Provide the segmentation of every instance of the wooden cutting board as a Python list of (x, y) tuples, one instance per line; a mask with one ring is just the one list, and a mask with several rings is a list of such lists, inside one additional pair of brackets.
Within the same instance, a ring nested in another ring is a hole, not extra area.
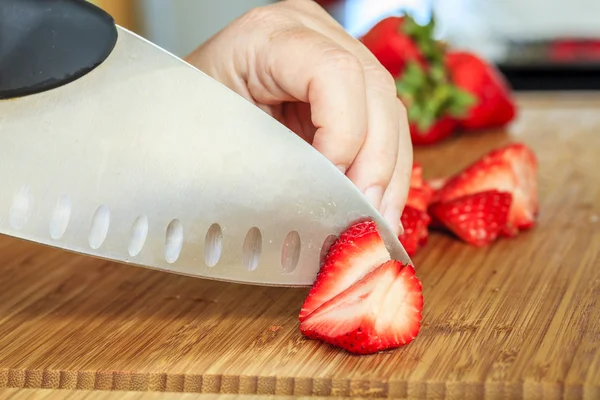
[(415, 341), (402, 349), (370, 356), (353, 356), (315, 341), (304, 340), (298, 330), (297, 315), (307, 290), (258, 287), (212, 282), (96, 260), (4, 237), (0, 238), (0, 388), (44, 388), (256, 394), (414, 398), (539, 398), (600, 399), (600, 96), (544, 94), (520, 97), (521, 115), (508, 132), (498, 131), (464, 136), (434, 148), (417, 150), (416, 159), (425, 165), (427, 177), (458, 171), (488, 150), (517, 139), (533, 147), (540, 163), (539, 186), (541, 210), (538, 226), (514, 239), (505, 239), (479, 250), (443, 234), (433, 234), (427, 247), (413, 259), (423, 284), (425, 301), (423, 328)]

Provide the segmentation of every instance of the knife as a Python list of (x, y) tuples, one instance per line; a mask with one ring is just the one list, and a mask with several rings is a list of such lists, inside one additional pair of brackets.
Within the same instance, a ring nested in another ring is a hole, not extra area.
[(410, 259), (386, 222), (352, 182), (309, 144), (253, 104), (184, 61), (118, 25), (108, 13), (83, 0), (0, 0), (0, 233), (81, 254), (196, 277), (249, 284), (283, 286), (310, 286), (314, 281), (324, 255), (337, 235), (359, 220), (374, 220), (393, 258), (410, 264)]

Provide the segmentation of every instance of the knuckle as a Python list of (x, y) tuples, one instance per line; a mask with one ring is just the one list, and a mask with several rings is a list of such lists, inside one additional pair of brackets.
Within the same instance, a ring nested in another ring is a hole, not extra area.
[(349, 72), (358, 72), (363, 73), (363, 69), (361, 64), (358, 58), (349, 52), (341, 48), (330, 48), (324, 52), (324, 59), (327, 64), (333, 68), (340, 71)]
[(256, 24), (272, 24), (272, 23), (282, 19), (282, 15), (276, 10), (271, 7), (266, 6), (259, 7), (253, 8), (244, 14), (239, 20), (240, 24), (252, 26)]
[(368, 81), (368, 85), (373, 89), (378, 90), (388, 95), (396, 97), (396, 91), (395, 80), (391, 73), (384, 68), (380, 67), (366, 67), (366, 76)]

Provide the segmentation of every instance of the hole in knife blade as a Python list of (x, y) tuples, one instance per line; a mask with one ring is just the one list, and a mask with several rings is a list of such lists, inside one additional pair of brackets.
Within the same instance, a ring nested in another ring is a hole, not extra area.
[(300, 256), (301, 242), (299, 234), (295, 231), (289, 232), (284, 241), (281, 257), (282, 271), (284, 273), (290, 273), (294, 271), (299, 261)]
[(110, 212), (109, 208), (105, 205), (101, 205), (96, 211), (92, 218), (92, 222), (89, 237), (89, 244), (92, 249), (96, 249), (100, 248), (106, 238), (109, 229), (110, 223)]
[(322, 246), (321, 252), (320, 255), (320, 267), (322, 267), (326, 257), (329, 252), (330, 248), (338, 238), (334, 235), (329, 235), (325, 240)]
[(222, 247), (223, 235), (222, 230), (219, 224), (215, 223), (210, 226), (207, 232), (205, 239), (205, 262), (208, 267), (214, 267), (218, 262), (221, 256), (222, 251)]
[(145, 215), (140, 215), (133, 223), (130, 242), (128, 248), (128, 252), (131, 257), (137, 256), (141, 251), (144, 245), (147, 238), (148, 230), (148, 217)]
[(167, 228), (166, 234), (165, 247), (165, 259), (169, 264), (174, 263), (178, 259), (181, 252), (182, 247), (183, 243), (183, 227), (180, 221), (174, 218), (169, 224)]
[(244, 267), (250, 271), (252, 271), (256, 269), (258, 265), (262, 249), (262, 238), (260, 230), (256, 227), (252, 227), (248, 232), (244, 241), (243, 250), (243, 263)]
[(13, 229), (22, 229), (28, 221), (31, 215), (31, 212), (33, 200), (31, 189), (28, 185), (25, 185), (14, 195), (12, 204), (9, 213), (9, 220), (10, 224)]
[(72, 206), (70, 197), (66, 195), (61, 195), (58, 199), (55, 207), (51, 216), (49, 227), (50, 236), (56, 240), (61, 238), (64, 234), (68, 226), (70, 219)]

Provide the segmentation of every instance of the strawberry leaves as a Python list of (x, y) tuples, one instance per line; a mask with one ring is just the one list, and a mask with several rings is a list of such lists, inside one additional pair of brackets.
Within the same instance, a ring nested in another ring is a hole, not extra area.
[(496, 68), (473, 54), (466, 52), (453, 51), (443, 42), (435, 38), (436, 25), (434, 16), (424, 25), (419, 24), (408, 14), (401, 17), (388, 17), (380, 21), (361, 40), (387, 70), (395, 77), (397, 94), (406, 106), (413, 145), (432, 145), (452, 136), (458, 130), (471, 130), (502, 126), (514, 119), (516, 105), (511, 97), (510, 89), (506, 81)]

